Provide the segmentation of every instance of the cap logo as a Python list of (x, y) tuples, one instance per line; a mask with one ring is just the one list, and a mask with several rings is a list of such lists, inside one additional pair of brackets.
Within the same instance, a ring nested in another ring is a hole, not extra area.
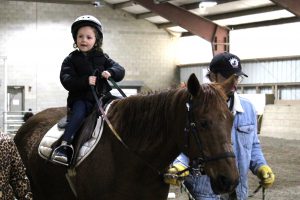
[(231, 58), (229, 61), (232, 67), (234, 68), (238, 68), (239, 64), (239, 63), (238, 59), (234, 58)]

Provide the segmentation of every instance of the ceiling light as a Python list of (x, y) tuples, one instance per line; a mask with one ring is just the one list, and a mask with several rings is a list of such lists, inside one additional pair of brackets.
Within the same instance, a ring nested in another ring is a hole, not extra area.
[(100, 7), (101, 5), (102, 4), (98, 1), (93, 1), (91, 4), (95, 7)]
[(217, 3), (216, 1), (204, 1), (199, 3), (199, 8), (203, 8), (212, 7), (218, 4)]

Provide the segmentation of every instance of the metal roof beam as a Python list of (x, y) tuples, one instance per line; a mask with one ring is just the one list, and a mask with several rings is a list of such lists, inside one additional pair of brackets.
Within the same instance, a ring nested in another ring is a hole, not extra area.
[(300, 17), (292, 17), (288, 18), (284, 18), (273, 20), (264, 21), (260, 22), (256, 22), (243, 24), (235, 25), (228, 25), (229, 28), (233, 30), (243, 29), (250, 28), (262, 27), (266, 26), (277, 25), (285, 24), (289, 23), (300, 22)]
[[(200, 8), (199, 7), (199, 3), (201, 2), (195, 2), (197, 3), (192, 3), (180, 5), (179, 7), (183, 8), (187, 10), (191, 10)], [(148, 13), (137, 14), (136, 17), (138, 19), (143, 19), (151, 17), (157, 16), (157, 14), (152, 12), (146, 12)], [(238, 1), (236, 0), (219, 0), (218, 3), (219, 4), (227, 3), (229, 2)]]
[[(179, 7), (181, 7), (187, 10), (189, 10), (198, 9), (199, 7), (199, 3), (201, 3), (201, 1), (192, 3), (186, 4), (184, 4)], [(218, 5), (231, 2), (238, 1), (236, 0), (217, 0)]]
[(127, 2), (115, 3), (117, 4), (112, 4), (113, 9), (120, 9), (136, 5), (137, 4), (133, 1), (125, 1)]
[[(204, 16), (205, 18), (210, 20), (210, 21), (226, 19), (230, 18), (239, 17), (247, 15), (257, 14), (274, 11), (280, 10), (284, 9), (279, 6), (275, 5), (270, 5), (272, 6), (260, 7), (262, 8), (248, 9), (246, 10), (233, 12), (221, 14), (211, 15)], [(159, 29), (160, 28), (167, 28), (172, 27), (177, 25), (171, 22), (166, 22), (168, 23), (162, 23), (157, 25)]]
[(177, 26), (177, 25), (171, 22), (166, 22), (168, 23), (163, 23), (157, 24), (157, 27), (160, 29), (164, 28), (168, 28), (172, 27)]
[(228, 13), (217, 14), (215, 15), (211, 15), (203, 16), (206, 18), (210, 20), (218, 20), (231, 18), (244, 16), (247, 15), (259, 14), (267, 12), (277, 11), (279, 10), (283, 10), (283, 8), (279, 6), (275, 5), (270, 5), (272, 6), (268, 6), (257, 8), (253, 8), (244, 10), (236, 11)]
[(193, 36), (193, 34), (189, 32), (182, 32), (181, 37)]
[(161, 16), (194, 34), (199, 36), (204, 39), (212, 43), (213, 49), (213, 53), (220, 51), (228, 50), (229, 42), (229, 29), (225, 27), (222, 27), (208, 20), (186, 10), (169, 3), (156, 4), (149, 0), (134, 0), (138, 3), (149, 10), (156, 13)]
[(157, 16), (157, 14), (152, 12), (146, 12), (148, 13), (137, 14), (136, 17), (138, 19), (143, 19), (152, 17)]
[[(69, 0), (23, 0), (21, 1), (27, 2), (31, 2), (46, 3), (64, 4), (85, 5), (93, 5), (91, 1), (86, 1), (82, 0), (84, 1), (77, 0), (79, 1)], [(10, 1), (17, 1), (15, 0), (7, 0)]]
[(271, 1), (287, 10), (292, 13), (299, 17), (300, 17), (300, 6), (299, 1), (295, 0), (271, 0)]

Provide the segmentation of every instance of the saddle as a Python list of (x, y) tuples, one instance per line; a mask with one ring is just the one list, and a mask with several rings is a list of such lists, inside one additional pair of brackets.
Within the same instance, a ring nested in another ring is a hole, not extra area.
[[(92, 151), (100, 140), (102, 134), (104, 121), (102, 116), (98, 112), (96, 107), (93, 112), (86, 118), (79, 130), (80, 134), (76, 134), (72, 145), (60, 145), (62, 141), (62, 136), (64, 132), (64, 128), (66, 127), (67, 123), (67, 116), (65, 116), (47, 132), (41, 141), (38, 150), (40, 156), (48, 161), (52, 162), (56, 164), (61, 164), (70, 167), (77, 167)], [(56, 162), (51, 158), (58, 149), (59, 148), (67, 148), (68, 153), (68, 157), (70, 161), (69, 163), (61, 162), (60, 161)], [(106, 114), (112, 102), (112, 101), (105, 107)]]

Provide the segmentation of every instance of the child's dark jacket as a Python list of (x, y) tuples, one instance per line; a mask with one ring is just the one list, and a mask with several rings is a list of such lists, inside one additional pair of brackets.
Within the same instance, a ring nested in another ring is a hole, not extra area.
[(64, 60), (62, 64), (60, 75), (60, 80), (64, 88), (69, 91), (68, 100), (68, 106), (71, 107), (72, 103), (77, 100), (87, 100), (93, 103), (95, 102), (92, 93), (91, 88), (89, 84), (89, 76), (93, 76), (95, 71), (98, 71), (97, 79), (97, 83), (96, 85), (98, 93), (106, 94), (112, 89), (109, 84), (107, 80), (101, 77), (101, 73), (106, 70), (110, 72), (112, 79), (117, 82), (122, 80), (125, 75), (125, 69), (116, 62), (111, 59), (105, 54), (101, 52), (97, 51), (92, 51), (85, 55), (81, 52), (76, 50), (68, 55)]

